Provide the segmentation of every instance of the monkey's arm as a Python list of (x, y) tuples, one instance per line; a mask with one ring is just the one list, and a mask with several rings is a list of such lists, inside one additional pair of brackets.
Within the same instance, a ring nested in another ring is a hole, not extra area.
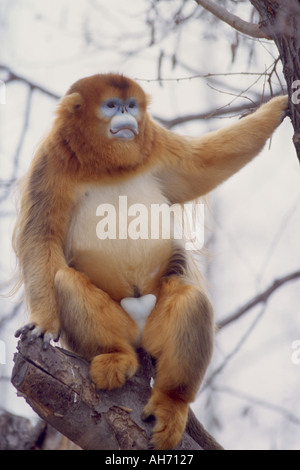
[[(45, 340), (58, 339), (60, 328), (54, 288), (54, 278), (58, 269), (67, 266), (63, 250), (63, 245), (71, 203), (70, 199), (71, 189), (66, 192), (67, 181), (63, 184), (60, 172), (54, 168), (52, 156), (48, 156), (43, 147), (37, 154), (25, 180), (20, 210), (14, 234), (14, 247), (19, 263), (20, 270), (25, 289), (25, 297), (30, 313), (30, 324), (26, 326), (24, 330), (31, 330), (32, 337), (47, 333)], [(21, 328), (16, 334), (22, 333)]]
[(179, 203), (194, 199), (209, 192), (239, 170), (261, 151), (266, 141), (281, 122), (284, 116), (284, 112), (288, 106), (288, 96), (281, 96), (272, 99), (267, 103), (261, 106), (256, 112), (225, 128), (207, 134), (201, 138), (188, 140), (165, 130), (158, 134), (156, 150), (162, 153), (165, 165), (164, 169), (160, 171), (158, 176), (162, 183), (164, 192), (172, 203)]

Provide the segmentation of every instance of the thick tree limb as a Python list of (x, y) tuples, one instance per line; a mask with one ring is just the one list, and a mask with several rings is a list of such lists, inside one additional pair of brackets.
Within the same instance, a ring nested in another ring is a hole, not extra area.
[[(94, 450), (135, 450), (148, 448), (153, 424), (142, 422), (141, 417), (142, 410), (151, 392), (150, 379), (153, 374), (152, 365), (149, 357), (143, 351), (139, 351), (141, 366), (137, 374), (120, 389), (109, 391), (97, 390), (89, 378), (89, 364), (81, 358), (60, 348), (50, 346), (45, 352), (42, 347), (42, 340), (38, 339), (32, 343), (23, 338), (18, 345), (18, 352), (14, 357), (15, 364), (12, 375), (12, 383), (40, 417), (83, 449)], [(194, 435), (205, 448), (216, 449), (222, 449), (193, 416), (191, 412), (191, 425)], [(190, 450), (195, 449), (201, 450), (200, 445), (186, 432), (178, 449)]]
[(270, 39), (268, 35), (261, 30), (258, 24), (250, 23), (243, 20), (239, 17), (233, 14), (228, 11), (222, 6), (217, 4), (210, 0), (195, 0), (197, 4), (201, 6), (218, 18), (232, 27), (236, 30), (242, 33), (250, 36), (256, 38), (261, 38)]
[(300, 161), (300, 102), (298, 88), (299, 90), (300, 68), (300, 6), (299, 1), (293, 0), (283, 0), (279, 1), (269, 0), (250, 0), (261, 16), (260, 29), (273, 39), (279, 51), (281, 60), (283, 65), (283, 71), (287, 85), (290, 101), (290, 111), (294, 132), (293, 141), (299, 161)]

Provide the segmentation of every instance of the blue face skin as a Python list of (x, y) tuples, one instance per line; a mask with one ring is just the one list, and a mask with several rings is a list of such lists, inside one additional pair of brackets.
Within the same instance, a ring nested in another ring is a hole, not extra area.
[(108, 132), (109, 137), (122, 140), (132, 140), (138, 133), (138, 124), (136, 119), (139, 115), (139, 110), (137, 102), (134, 98), (128, 98), (125, 102), (119, 98), (112, 98), (105, 101), (100, 108), (101, 114), (106, 118), (111, 118), (110, 123), (109, 134)]

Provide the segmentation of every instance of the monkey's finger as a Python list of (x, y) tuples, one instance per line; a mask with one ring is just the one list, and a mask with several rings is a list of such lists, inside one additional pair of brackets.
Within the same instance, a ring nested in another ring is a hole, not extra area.
[(29, 340), (29, 343), (33, 343), (37, 338), (42, 336), (43, 334), (41, 327), (40, 327), (36, 325), (35, 326), (31, 332), (30, 332), (28, 340)]
[(58, 332), (57, 334), (53, 333), (45, 333), (43, 339), (43, 350), (47, 350), (51, 342), (52, 341), (57, 342), (59, 339), (60, 334)]
[(25, 335), (30, 331), (34, 329), (36, 325), (34, 322), (32, 322), (23, 326), (17, 330), (16, 331), (14, 336), (17, 337), (21, 337), (19, 336)]

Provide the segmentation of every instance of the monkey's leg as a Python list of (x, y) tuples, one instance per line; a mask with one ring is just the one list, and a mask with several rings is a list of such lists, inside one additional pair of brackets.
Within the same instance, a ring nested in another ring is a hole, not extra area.
[(188, 404), (195, 399), (196, 394), (210, 360), (212, 352), (214, 326), (212, 308), (204, 292), (181, 277), (173, 276), (163, 281), (156, 307), (150, 315), (145, 326), (142, 342), (143, 347), (156, 359), (156, 375), (151, 397), (144, 409), (142, 416), (146, 419), (154, 415), (156, 422), (154, 427), (152, 441), (157, 449), (166, 449), (175, 447), (182, 437), (186, 424), (188, 412)]
[(62, 327), (62, 337), (73, 351), (91, 361), (90, 371), (92, 379), (99, 388), (110, 389), (122, 386), (126, 379), (134, 375), (138, 367), (138, 359), (133, 346), (138, 336), (138, 327), (126, 312), (106, 293), (92, 284), (86, 275), (72, 268), (65, 268), (58, 271), (55, 278), (55, 285)]

